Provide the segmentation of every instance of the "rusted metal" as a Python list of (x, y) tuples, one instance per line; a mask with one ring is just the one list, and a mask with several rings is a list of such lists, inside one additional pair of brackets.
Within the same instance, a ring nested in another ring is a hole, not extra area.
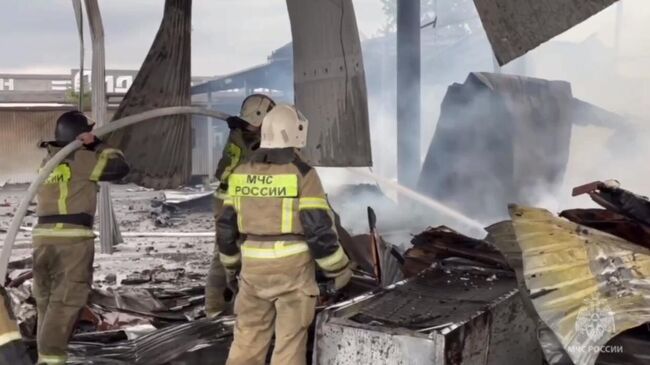
[(572, 196), (577, 196), (585, 194), (588, 194), (596, 191), (604, 184), (600, 181), (595, 181), (590, 183), (589, 183), (575, 187), (572, 191)]

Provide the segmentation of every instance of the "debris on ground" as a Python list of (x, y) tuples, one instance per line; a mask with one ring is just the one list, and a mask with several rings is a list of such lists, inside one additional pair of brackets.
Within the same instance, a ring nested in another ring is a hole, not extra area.
[(151, 201), (149, 214), (153, 221), (155, 226), (159, 228), (175, 226), (179, 222), (184, 220), (188, 212), (208, 212), (212, 210), (213, 206), (213, 197), (214, 190), (209, 189), (207, 190), (202, 186), (191, 188), (186, 188), (178, 190), (166, 190), (162, 192), (162, 196), (154, 197)]
[(445, 226), (440, 226), (435, 228), (429, 228), (414, 237), (412, 241), (413, 247), (408, 250), (404, 256), (405, 263), (403, 266), (404, 273), (407, 277), (411, 277), (430, 267), (433, 263), (446, 258), (456, 258), (456, 260), (467, 260), (468, 264), (477, 265), (486, 265), (506, 269), (509, 267), (505, 259), (497, 249), (484, 241), (471, 238), (462, 235)]
[[(584, 190), (605, 209), (566, 210), (558, 218), (540, 209), (511, 206), (511, 219), (488, 227), (488, 236), (484, 240), (467, 237), (446, 226), (430, 227), (412, 235), (380, 231), (373, 208), (367, 208), (366, 233), (349, 234), (336, 214), (335, 221), (342, 245), (355, 264), (353, 282), (334, 296), (320, 297), (313, 349), (319, 363), (385, 363), (417, 354), (419, 360), (434, 359), (433, 363), (462, 364), (478, 360), (487, 365), (524, 363), (558, 365), (566, 361), (591, 365), (640, 364), (649, 354), (650, 333), (644, 323), (650, 322), (646, 304), (650, 256), (650, 223), (646, 214), (647, 198), (597, 182)], [(197, 364), (224, 361), (232, 338), (232, 316), (206, 320), (203, 308), (205, 277), (212, 255), (214, 218), (209, 210), (175, 207), (175, 233), (146, 219), (155, 191), (137, 191), (147, 198), (134, 198), (135, 192), (115, 189), (128, 197), (115, 207), (124, 217), (124, 225), (148, 234), (123, 235), (130, 241), (118, 246), (114, 256), (98, 254), (95, 264), (95, 284), (72, 337), (70, 364)], [(24, 338), (35, 339), (37, 326), (35, 302), (31, 295), (31, 252), (28, 244), (17, 248), (23, 256), (10, 263), (6, 286)], [(575, 329), (585, 325), (585, 299), (603, 300), (613, 315), (613, 330), (594, 340)], [(576, 353), (575, 346), (623, 346), (625, 353), (594, 356)], [(25, 230), (23, 240), (29, 237)]]
[[(461, 235), (446, 227), (429, 228), (412, 239), (413, 247), (405, 253), (403, 269), (408, 279), (339, 304), (321, 313), (318, 317), (316, 331), (315, 359), (321, 364), (386, 363), (399, 363), (408, 357), (412, 363), (453, 364), (477, 363), (486, 364), (515, 364), (520, 363), (541, 364), (541, 352), (537, 338), (535, 322), (528, 316), (513, 273), (490, 244)], [(472, 250), (476, 250), (476, 256), (472, 256)]]
[[(622, 189), (616, 181), (590, 183), (574, 189), (574, 195), (588, 194), (605, 209), (572, 209), (561, 212), (559, 219), (546, 210), (514, 205), (510, 207), (511, 220), (488, 227), (490, 241), (495, 243), (517, 273), (518, 283), (525, 300), (530, 316), (539, 320), (540, 341), (549, 364), (644, 364), (649, 357), (650, 329), (646, 326), (650, 319), (647, 309), (650, 305), (646, 298), (650, 297), (650, 253), (648, 235), (650, 228), (650, 202), (647, 198)], [(617, 351), (602, 351), (598, 349), (613, 349)]]

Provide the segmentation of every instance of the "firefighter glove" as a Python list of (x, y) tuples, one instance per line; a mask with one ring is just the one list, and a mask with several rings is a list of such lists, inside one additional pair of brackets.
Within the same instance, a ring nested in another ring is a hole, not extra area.
[(238, 289), (238, 279), (239, 269), (237, 268), (225, 268), (226, 280), (226, 284), (229, 289), (234, 293), (237, 293)]
[(342, 269), (336, 272), (326, 272), (325, 275), (333, 282), (333, 286), (334, 290), (339, 290), (345, 287), (350, 281), (352, 277), (353, 273), (351, 268), (349, 264)]
[(248, 123), (243, 119), (237, 116), (231, 116), (226, 119), (229, 128), (232, 130), (237, 129), (242, 129), (244, 130), (248, 128), (249, 123)]

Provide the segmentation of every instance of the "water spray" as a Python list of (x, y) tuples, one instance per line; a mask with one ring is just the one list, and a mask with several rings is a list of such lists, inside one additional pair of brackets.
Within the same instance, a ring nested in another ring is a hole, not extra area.
[(438, 212), (455, 220), (471, 229), (473, 233), (484, 235), (486, 232), (483, 224), (440, 202), (415, 191), (389, 179), (380, 176), (370, 171), (354, 168), (348, 168), (349, 171), (372, 179), (382, 184), (391, 188), (400, 194), (429, 207)]

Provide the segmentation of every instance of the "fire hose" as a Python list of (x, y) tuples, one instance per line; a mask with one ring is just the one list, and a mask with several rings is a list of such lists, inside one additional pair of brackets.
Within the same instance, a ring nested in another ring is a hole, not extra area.
[[(41, 169), (37, 177), (30, 185), (16, 212), (11, 224), (8, 230), (0, 256), (0, 286), (4, 286), (5, 279), (12, 249), (21, 224), (27, 212), (30, 203), (34, 198), (40, 186), (50, 174), (68, 155), (82, 146), (82, 142), (77, 140), (63, 148), (50, 159)], [(225, 121), (230, 115), (222, 112), (201, 107), (185, 106), (159, 108), (119, 119), (97, 129), (93, 133), (99, 137), (131, 125), (156, 118), (181, 114), (193, 114), (207, 116)]]

